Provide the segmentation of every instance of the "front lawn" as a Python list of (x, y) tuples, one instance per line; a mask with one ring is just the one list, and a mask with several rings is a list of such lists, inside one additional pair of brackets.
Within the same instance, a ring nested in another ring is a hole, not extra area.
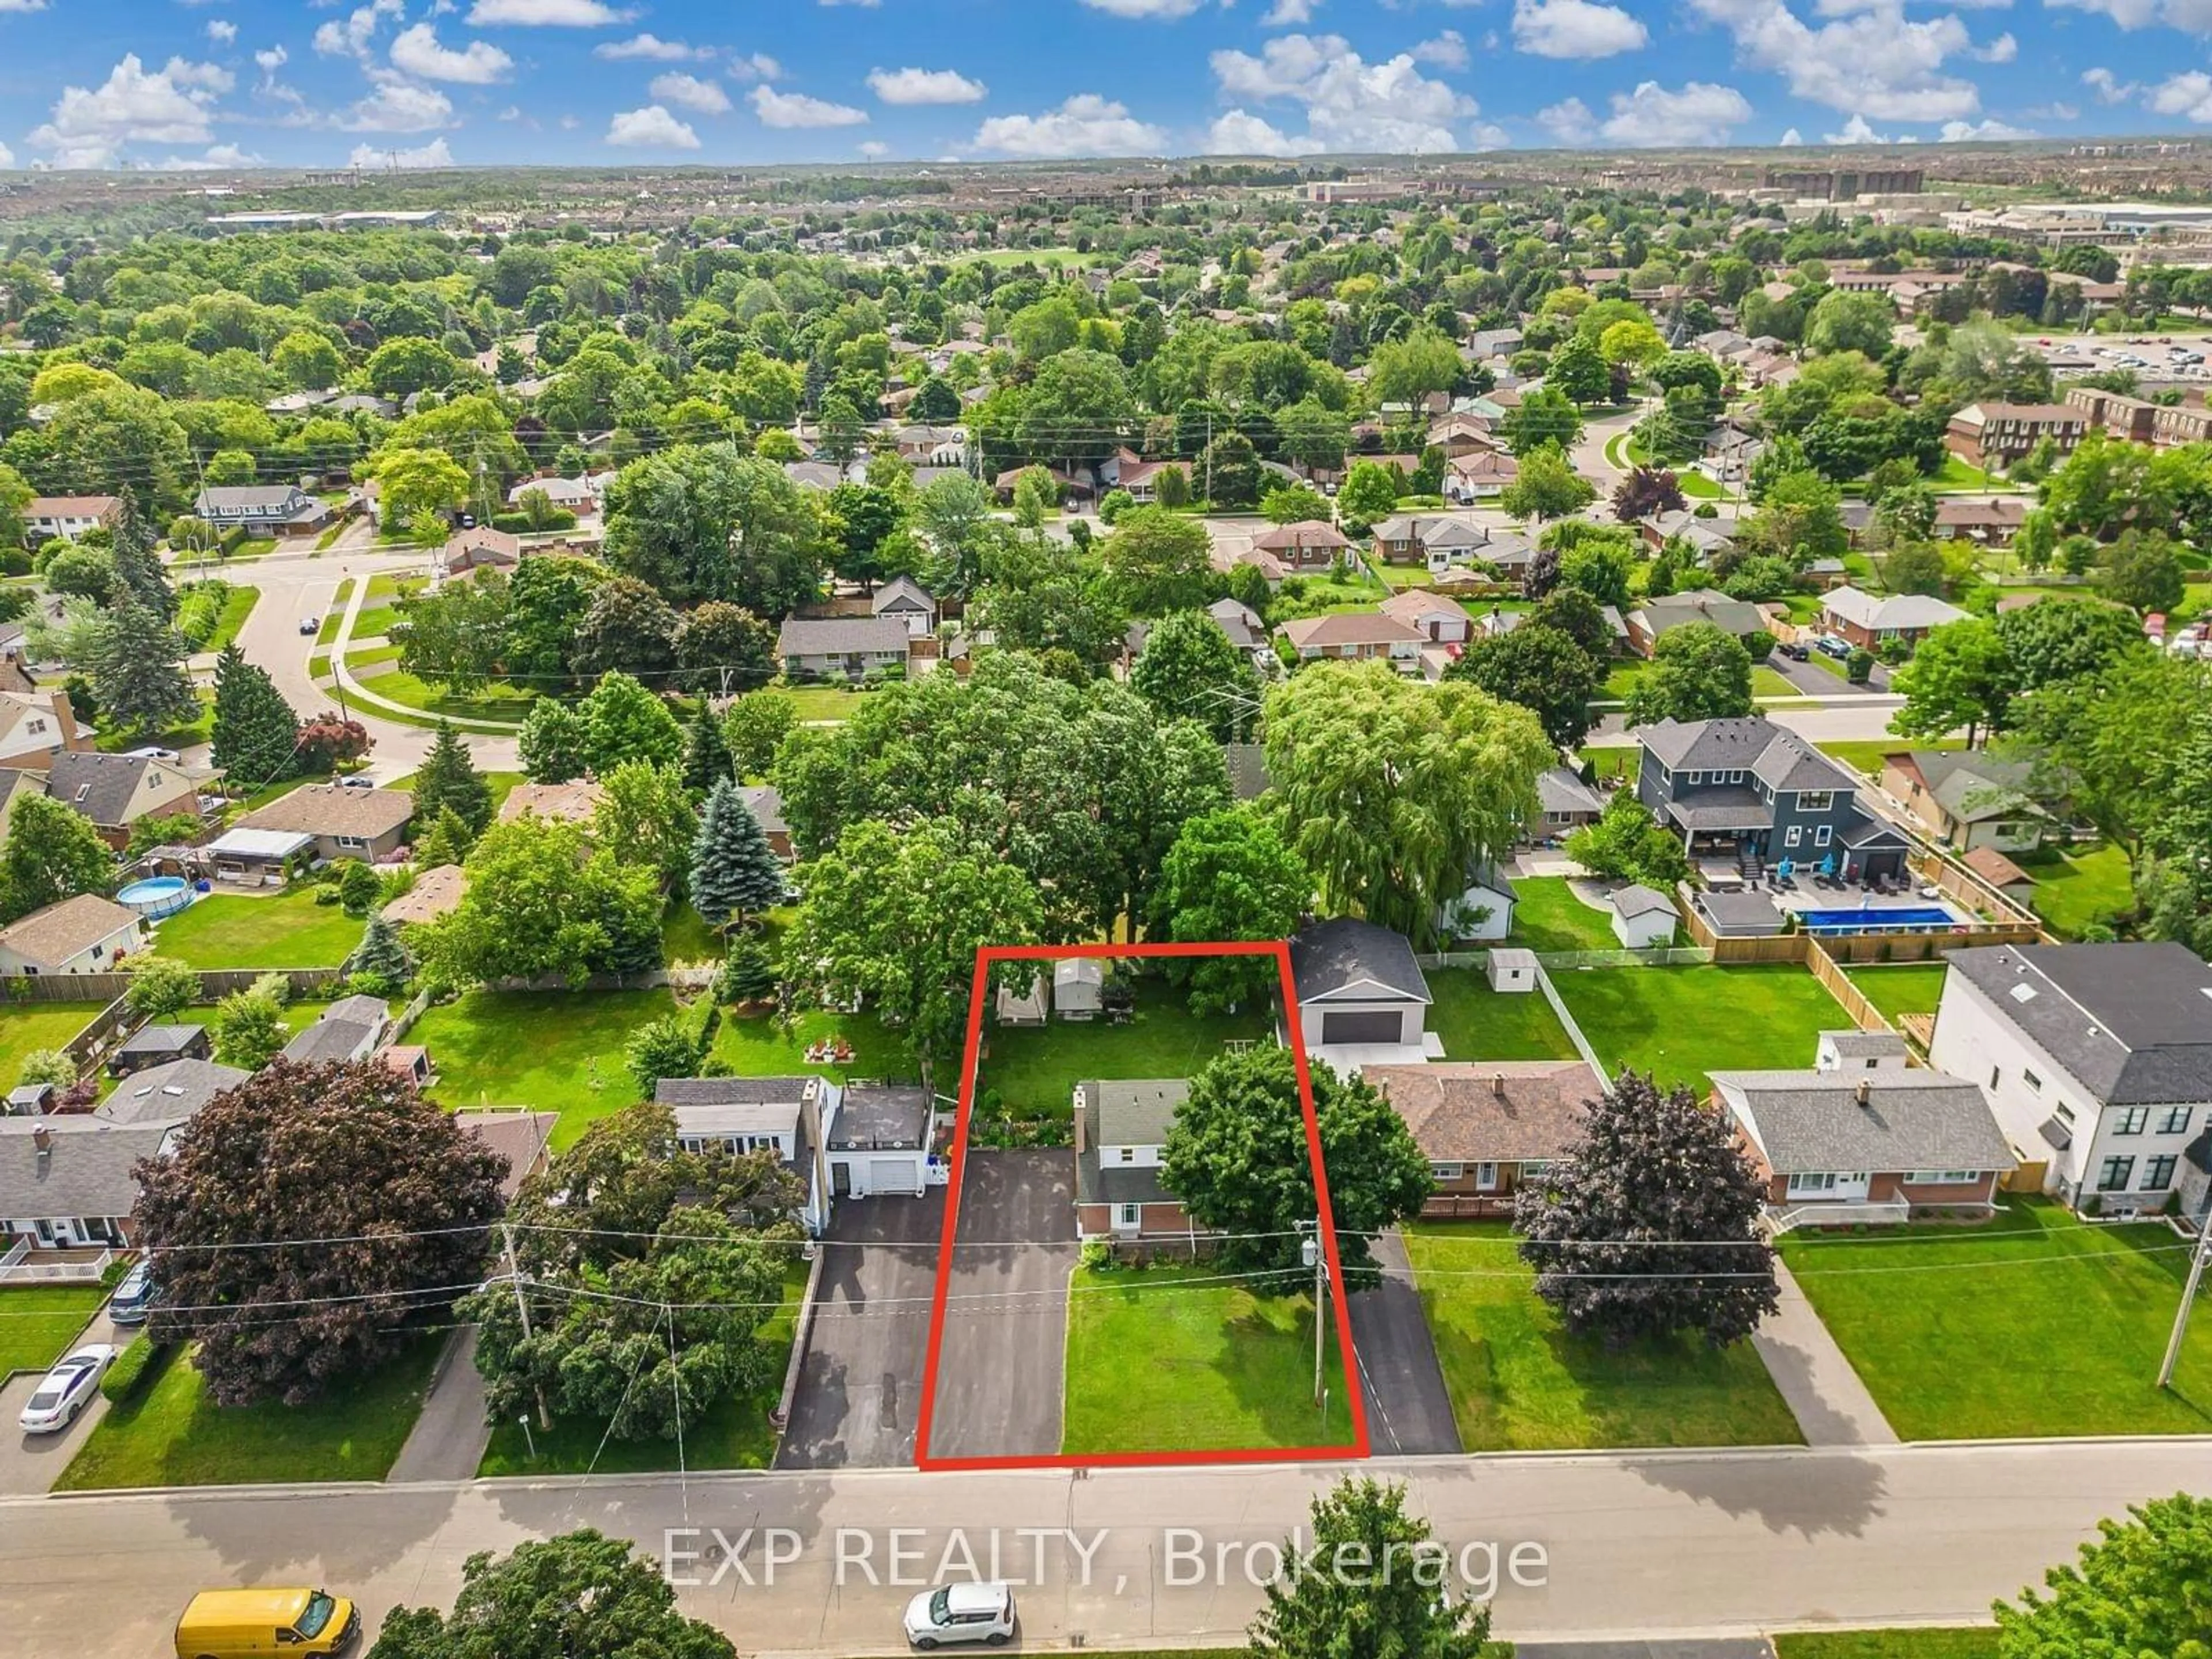
[(0, 1290), (0, 1378), (13, 1371), (41, 1371), (52, 1365), (106, 1299), (107, 1290), (97, 1284), (40, 1285), (10, 1286)]
[(252, 586), (232, 586), (223, 596), (223, 605), (214, 629), (198, 647), (201, 652), (220, 652), (233, 642), (256, 605), (262, 590)]
[(1577, 1052), (1547, 1000), (1538, 992), (1492, 992), (1482, 970), (1470, 968), (1427, 970), (1426, 976), (1433, 1002), (1428, 1014), (1428, 1030), (1442, 1042), (1447, 1059), (1455, 1060), (1574, 1060)]
[(1070, 1283), (1062, 1450), (1068, 1454), (1238, 1449), (1343, 1445), (1351, 1441), (1345, 1372), (1331, 1333), (1323, 1375), (1328, 1387), (1327, 1415), (1312, 1402), (1313, 1316), (1310, 1296), (1259, 1298), (1240, 1285), (1206, 1282), (1214, 1273), (1207, 1265), (1159, 1265), (1143, 1269), (1075, 1270)]
[(1754, 699), (1775, 697), (1800, 697), (1808, 695), (1803, 690), (1777, 670), (1763, 663), (1753, 668), (1751, 689)]
[(1817, 743), (1815, 746), (1832, 758), (1863, 776), (1878, 778), (1882, 769), (1884, 756), (1910, 749), (1943, 751), (1962, 750), (1966, 746), (1962, 739), (1909, 740), (1899, 738), (1868, 740), (1834, 740)]
[(1996, 1628), (1928, 1628), (1806, 1633), (1777, 1636), (1773, 1639), (1777, 1659), (1997, 1659), (2000, 1651)]
[(1560, 995), (1609, 1074), (1626, 1067), (1654, 1073), (1662, 1086), (1687, 1085), (1702, 1096), (1708, 1090), (1707, 1073), (1716, 1070), (1810, 1067), (1819, 1031), (1850, 1027), (1844, 1011), (1804, 968), (1793, 964), (1742, 966), (1635, 967), (1565, 970), (1553, 976)]
[(1717, 1352), (1693, 1337), (1618, 1350), (1565, 1333), (1554, 1310), (1539, 1298), (1506, 1223), (1417, 1223), (1407, 1230), (1407, 1249), (1463, 1446), (1468, 1451), (1801, 1443), (1802, 1432), (1748, 1341)]
[(23, 1060), (34, 1051), (61, 1048), (87, 1026), (103, 1005), (99, 1002), (36, 1002), (0, 1003), (0, 1091), (15, 1088)]
[(1134, 1009), (1127, 1025), (1053, 1020), (1042, 1028), (1013, 1029), (986, 1022), (977, 1097), (995, 1092), (1008, 1115), (1027, 1118), (1068, 1116), (1075, 1084), (1088, 1079), (1186, 1079), (1235, 1039), (1271, 1041), (1273, 1002), (1235, 1016), (1197, 1017), (1188, 1012), (1188, 994), (1159, 978), (1137, 979)]
[[(769, 1416), (779, 1402), (809, 1268), (794, 1249), (785, 1270), (782, 1306), (761, 1327), (760, 1340), (770, 1351), (769, 1380), (758, 1391), (730, 1398), (696, 1422), (686, 1421), (682, 1445), (682, 1466), (690, 1471), (767, 1468), (773, 1462), (779, 1439)], [(678, 1447), (675, 1439), (617, 1440), (605, 1437), (605, 1423), (585, 1419), (563, 1419), (546, 1431), (532, 1421), (529, 1436), (520, 1425), (503, 1421), (494, 1429), (477, 1475), (616, 1474), (665, 1471), (678, 1468)], [(532, 1435), (537, 1455), (530, 1455)]]
[(389, 1471), (419, 1413), (442, 1335), (427, 1334), (414, 1339), (391, 1363), (307, 1406), (291, 1407), (272, 1401), (248, 1407), (220, 1407), (206, 1397), (204, 1381), (179, 1346), (155, 1363), (155, 1373), (136, 1400), (110, 1407), (56, 1483), (56, 1491), (342, 1480), (381, 1480)]
[(434, 720), (441, 717), (461, 722), (520, 725), (538, 694), (505, 684), (493, 683), (473, 693), (459, 693), (434, 685), (394, 668), (387, 672), (356, 674), (365, 689), (383, 698)]
[(1847, 977), (1894, 1024), (1905, 1014), (1933, 1015), (1938, 1004), (1947, 969), (1940, 960), (1932, 963), (1869, 967), (1856, 966), (1846, 969)]
[(340, 904), (317, 905), (314, 885), (303, 884), (270, 897), (213, 893), (155, 926), (154, 949), (160, 954), (204, 969), (338, 967), (360, 942), (365, 922), (347, 914)]
[(1517, 878), (1512, 884), (1516, 898), (1512, 930), (1507, 944), (1545, 953), (1619, 950), (1620, 943), (1611, 928), (1610, 913), (1592, 908), (1575, 896), (1565, 877)]
[(2135, 913), (2136, 904), (2126, 854), (2115, 845), (2097, 843), (2077, 849), (2047, 848), (2036, 853), (2011, 855), (2036, 884), (2029, 902), (2053, 933), (2067, 939), (2079, 939), (2093, 928), (2106, 927)]
[(1989, 1224), (1920, 1224), (1864, 1237), (1823, 1237), (1812, 1229), (1787, 1235), (1780, 1246), (1795, 1277), (1899, 1434), (1909, 1439), (2212, 1432), (2212, 1320), (2193, 1322), (2172, 1392), (2153, 1386), (2185, 1275), (2190, 1244), (2160, 1224), (2089, 1225), (2043, 1199), (2011, 1199)]
[(861, 698), (871, 694), (847, 687), (808, 684), (775, 688), (792, 701), (798, 720), (803, 723), (841, 723), (852, 718)]

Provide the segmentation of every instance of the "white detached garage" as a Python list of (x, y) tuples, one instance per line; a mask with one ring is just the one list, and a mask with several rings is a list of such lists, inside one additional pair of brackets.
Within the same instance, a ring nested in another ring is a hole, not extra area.
[(826, 1136), (833, 1195), (839, 1199), (885, 1195), (919, 1196), (925, 1193), (933, 1110), (930, 1093), (920, 1087), (854, 1083), (840, 1091)]
[(1358, 919), (1338, 918), (1310, 926), (1291, 941), (1292, 974), (1299, 1006), (1302, 1035), (1309, 1051), (1352, 1063), (1419, 1063), (1430, 1056), (1425, 1017), (1431, 996), (1410, 943), (1399, 933)]

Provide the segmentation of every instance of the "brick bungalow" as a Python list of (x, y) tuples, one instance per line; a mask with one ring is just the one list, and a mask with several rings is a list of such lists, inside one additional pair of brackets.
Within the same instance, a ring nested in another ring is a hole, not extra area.
[(1495, 1061), (1365, 1066), (1361, 1073), (1402, 1118), (1430, 1164), (1435, 1188), (1423, 1207), (1424, 1217), (1455, 1218), (1510, 1215), (1516, 1190), (1553, 1163), (1571, 1154), (1581, 1138), (1587, 1106), (1603, 1087), (1588, 1065), (1579, 1061)]

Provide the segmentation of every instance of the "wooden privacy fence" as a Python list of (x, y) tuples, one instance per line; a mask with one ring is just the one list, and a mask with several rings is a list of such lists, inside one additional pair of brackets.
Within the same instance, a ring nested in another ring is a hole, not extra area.
[[(23, 977), (5, 980), (7, 1002), (87, 1001), (96, 996), (106, 999), (103, 1007), (61, 1048), (76, 1065), (81, 1074), (94, 1070), (113, 1041), (127, 1035), (142, 1023), (131, 1011), (124, 1000), (131, 981), (127, 973)], [(250, 988), (270, 972), (279, 973), (287, 980), (293, 998), (317, 996), (341, 981), (340, 969), (323, 969), (199, 970), (200, 1000), (210, 1002)], [(51, 994), (45, 988), (64, 988), (70, 994)], [(17, 989), (23, 987), (41, 988), (27, 994)]]
[(1806, 962), (1814, 978), (1823, 985), (1863, 1031), (1891, 1031), (1888, 1020), (1840, 968), (1818, 939), (1808, 939)]

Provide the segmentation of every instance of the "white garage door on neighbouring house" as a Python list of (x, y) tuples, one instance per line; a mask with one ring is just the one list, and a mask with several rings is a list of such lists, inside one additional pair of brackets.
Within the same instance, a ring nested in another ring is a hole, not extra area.
[(1322, 1017), (1321, 1041), (1324, 1045), (1394, 1044), (1401, 1041), (1403, 1027), (1402, 1017), (1397, 1011), (1326, 1011)]
[(867, 1161), (865, 1172), (866, 1189), (872, 1194), (918, 1194), (924, 1186), (922, 1159), (914, 1157), (871, 1158)]

